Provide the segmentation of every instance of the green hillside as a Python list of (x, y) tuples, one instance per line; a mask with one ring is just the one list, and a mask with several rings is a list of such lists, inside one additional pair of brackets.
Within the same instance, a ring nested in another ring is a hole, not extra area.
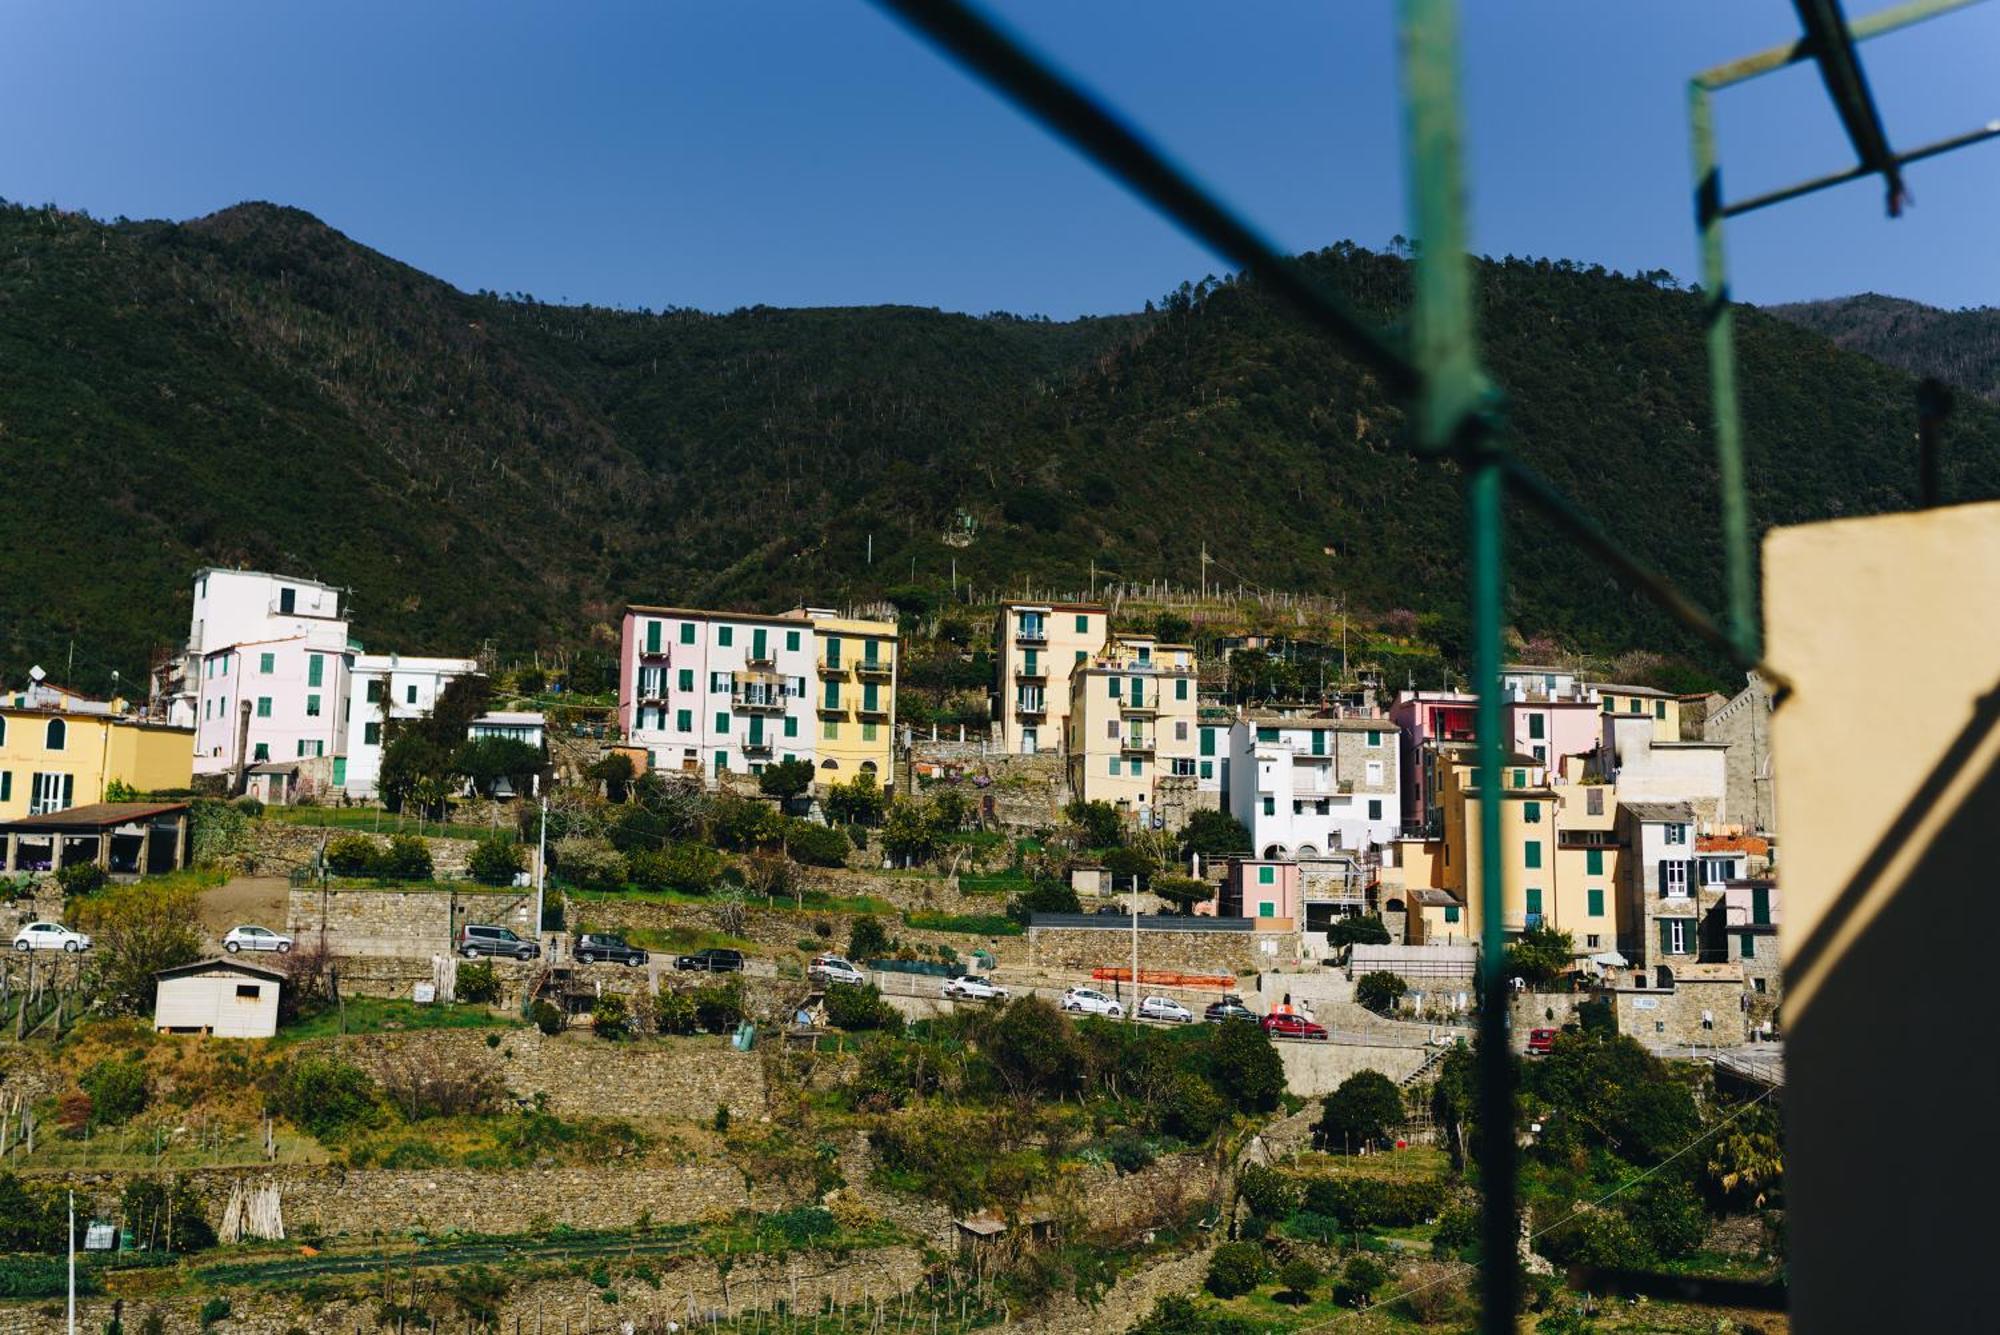
[(1835, 299), (1771, 307), (1769, 313), (1825, 335), (1841, 346), (1918, 376), (1931, 375), (1988, 400), (2000, 400), (2000, 309), (1987, 307), (1947, 310), (1873, 293)]
[[(357, 629), (371, 644), (416, 652), (602, 645), (625, 599), (789, 605), (802, 598), (842, 601), (946, 579), (1082, 587), (1088, 568), (1194, 584), (1204, 541), (1227, 581), (1346, 594), (1357, 610), (1433, 612), (1447, 651), (1462, 592), (1455, 476), (1396, 448), (1400, 417), (1365, 376), (1248, 283), (1210, 283), (1172, 295), (1160, 312), (1064, 323), (904, 308), (634, 313), (467, 294), (358, 245), (299, 211), (254, 203), (186, 224), (104, 222), (42, 209), (0, 208), (0, 532), (0, 680), (76, 648), (78, 684), (97, 687), (185, 632), (190, 571), (206, 562), (288, 570), (353, 587)], [(1509, 261), (1481, 266), (1490, 362), (1511, 394), (1518, 445), (1631, 543), (1704, 592), (1719, 585), (1698, 297), (1568, 263)], [(1740, 322), (1754, 511), (1760, 523), (1901, 507), (1912, 497), (1910, 381), (1796, 326), (1747, 311)], [(1591, 648), (1671, 641), (1661, 621), (1553, 536), (1516, 526), (1516, 624)], [(1310, 258), (1330, 282), (1388, 321), (1403, 303), (1406, 262), (1343, 245)], [(1974, 403), (1955, 421), (1953, 495), (2000, 494), (2000, 414)], [(976, 525), (969, 547), (943, 541), (963, 511)]]

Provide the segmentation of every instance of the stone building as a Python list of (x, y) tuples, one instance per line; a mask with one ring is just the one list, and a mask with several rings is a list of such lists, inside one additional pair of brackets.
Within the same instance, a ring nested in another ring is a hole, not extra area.
[(1729, 821), (1759, 833), (1775, 833), (1776, 791), (1770, 744), (1771, 696), (1754, 672), (1743, 690), (1709, 714), (1703, 725), (1703, 740), (1725, 744), (1726, 807)]

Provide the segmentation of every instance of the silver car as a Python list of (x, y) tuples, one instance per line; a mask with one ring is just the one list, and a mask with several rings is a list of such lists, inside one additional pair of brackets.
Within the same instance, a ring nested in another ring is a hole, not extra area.
[(1192, 1012), (1185, 1006), (1169, 997), (1158, 995), (1144, 997), (1139, 1006), (1138, 1015), (1142, 1019), (1176, 1023), (1192, 1023), (1194, 1019)]

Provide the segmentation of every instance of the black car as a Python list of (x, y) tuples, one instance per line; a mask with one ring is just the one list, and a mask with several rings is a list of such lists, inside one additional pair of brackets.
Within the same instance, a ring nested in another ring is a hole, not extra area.
[(1231, 1019), (1256, 1019), (1255, 1015), (1236, 996), (1227, 996), (1209, 1005), (1204, 1012), (1204, 1021), (1212, 1023), (1219, 1023)]
[(580, 934), (577, 939), (573, 952), (575, 958), (581, 963), (588, 964), (600, 961), (620, 963), (630, 967), (644, 966), (650, 960), (647, 950), (629, 945), (622, 937), (605, 934)]
[(741, 971), (744, 967), (744, 957), (741, 951), (725, 948), (709, 948), (691, 954), (678, 956), (675, 962), (676, 970), (718, 972)]

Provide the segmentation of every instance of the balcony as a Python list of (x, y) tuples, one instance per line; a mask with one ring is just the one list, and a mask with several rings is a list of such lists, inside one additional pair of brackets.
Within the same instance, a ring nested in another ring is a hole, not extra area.
[(843, 702), (829, 701), (822, 696), (816, 705), (817, 711), (822, 718), (837, 719), (846, 718), (849, 713), (849, 705)]
[(670, 646), (664, 641), (656, 646), (642, 644), (638, 652), (639, 658), (643, 661), (665, 664), (670, 661)]
[(872, 660), (864, 658), (854, 665), (854, 672), (864, 680), (887, 680), (893, 674), (893, 660), (883, 659)]
[(1046, 645), (1048, 641), (1046, 626), (1031, 626), (1023, 624), (1016, 628), (1015, 637), (1016, 643), (1024, 645)]
[(821, 658), (816, 666), (820, 677), (843, 678), (848, 675), (851, 667), (850, 663), (835, 659)]
[(1158, 714), (1158, 704), (1156, 696), (1152, 701), (1136, 700), (1121, 700), (1120, 705), (1121, 714), (1128, 717), (1150, 717)]
[(1046, 703), (1044, 698), (1017, 698), (1014, 703), (1014, 713), (1021, 717), (1042, 717), (1046, 715)]
[(890, 713), (890, 704), (878, 699), (875, 703), (868, 703), (865, 699), (854, 706), (858, 717), (870, 719), (886, 719)]
[(751, 669), (767, 671), (774, 671), (777, 665), (776, 650), (767, 648), (763, 651), (751, 650), (746, 656), (746, 665)]
[(774, 743), (770, 737), (762, 738), (746, 738), (742, 744), (741, 749), (746, 756), (767, 755), (772, 754)]
[(1039, 665), (1033, 668), (1022, 667), (1015, 669), (1014, 676), (1018, 681), (1032, 681), (1039, 682), (1046, 681), (1048, 674), (1045, 666)]
[(1155, 740), (1152, 736), (1128, 735), (1121, 739), (1120, 746), (1121, 752), (1128, 754), (1149, 755), (1155, 751)]
[(732, 709), (738, 713), (761, 715), (782, 715), (786, 709), (786, 700), (773, 692), (734, 693), (731, 698)]

